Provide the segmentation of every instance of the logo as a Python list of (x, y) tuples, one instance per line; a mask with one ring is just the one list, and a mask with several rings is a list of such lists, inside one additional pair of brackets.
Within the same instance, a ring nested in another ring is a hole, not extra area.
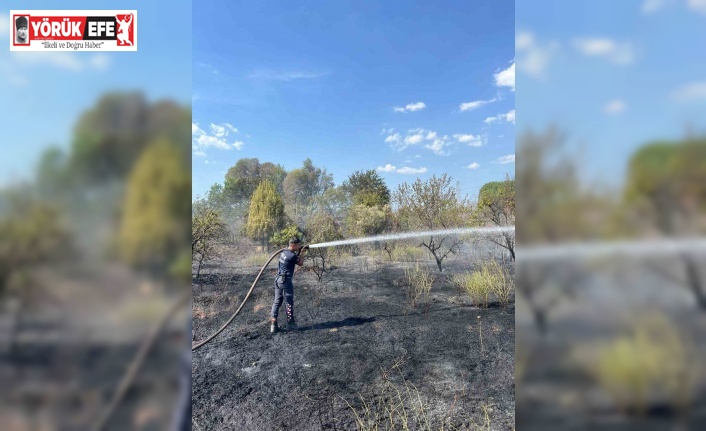
[(18, 11), (12, 10), (10, 14), (11, 42), (10, 51), (137, 51), (137, 10), (92, 10), (88, 11), (70, 10), (32, 10)]

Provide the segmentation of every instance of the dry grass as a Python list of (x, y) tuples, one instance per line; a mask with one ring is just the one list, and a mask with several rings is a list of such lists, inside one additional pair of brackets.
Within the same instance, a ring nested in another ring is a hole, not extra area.
[(260, 267), (265, 264), (271, 255), (271, 253), (259, 252), (250, 253), (243, 257), (242, 255), (240, 258), (242, 263), (246, 266), (251, 266)]
[(454, 419), (451, 414), (459, 410), (453, 408), (442, 418), (434, 417), (434, 406), (424, 397), (413, 383), (401, 377), (402, 384), (396, 384), (387, 370), (382, 370), (381, 388), (374, 395), (367, 398), (359, 394), (360, 407), (356, 408), (344, 400), (349, 408), (353, 413), (358, 431), (376, 431), (389, 430), (412, 431), (488, 431), (492, 429), (488, 406), (484, 403), (481, 407), (483, 411), (481, 423), (474, 422), (470, 427), (464, 426), (460, 428), (453, 425)]
[(455, 275), (451, 277), (451, 283), (466, 293), (474, 304), (480, 307), (485, 308), (489, 305), (491, 294), (501, 305), (506, 306), (510, 302), (514, 289), (514, 284), (501, 265), (494, 260), (484, 261), (479, 271)]
[(416, 266), (405, 268), (405, 279), (409, 301), (413, 309), (414, 309), (419, 302), (427, 303), (429, 298), (434, 278), (431, 272), (425, 267), (416, 264)]
[(419, 247), (410, 245), (398, 245), (393, 248), (392, 255), (392, 260), (398, 262), (415, 262), (423, 260), (427, 257), (425, 250)]
[(580, 366), (612, 398), (619, 409), (626, 413), (643, 415), (655, 400), (666, 400), (675, 410), (683, 411), (691, 401), (695, 390), (694, 383), (698, 376), (698, 366), (689, 359), (693, 357), (686, 340), (675, 326), (659, 314), (638, 320), (630, 335), (617, 337), (610, 341), (594, 346), (579, 348), (572, 353), (572, 360)]

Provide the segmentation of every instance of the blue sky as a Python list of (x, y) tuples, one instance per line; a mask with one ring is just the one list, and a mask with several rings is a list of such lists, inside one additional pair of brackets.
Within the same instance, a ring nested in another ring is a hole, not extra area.
[(686, 125), (690, 124), (696, 132), (706, 132), (706, 118), (703, 114), (706, 103), (706, 56), (703, 49), (706, 36), (706, 0), (640, 0), (608, 1), (516, 0), (517, 55), (517, 110), (520, 114), (517, 125), (518, 136), (530, 127), (540, 131), (553, 122), (569, 134), (569, 150), (576, 153), (575, 158), (584, 178), (615, 185), (623, 180), (628, 159), (638, 146), (655, 139), (678, 139), (684, 136)]
[(506, 173), (514, 174), (514, 2), (508, 0), (411, 2), (331, 1), (266, 2), (210, 0), (199, 2), (193, 13), (193, 195), (204, 195), (212, 184), (222, 182), (227, 169), (242, 157), (254, 157), (283, 165), (288, 170), (299, 167), (307, 157), (333, 174), (338, 185), (356, 170), (378, 169), (391, 189), (402, 182), (447, 173), (460, 183), (462, 190), (473, 197), (485, 182), (504, 179)]
[[(0, 128), (3, 132), (0, 145), (3, 151), (0, 157), (0, 185), (31, 178), (39, 155), (50, 143), (68, 148), (73, 126), (82, 112), (91, 107), (104, 92), (116, 90), (142, 90), (150, 100), (168, 98), (189, 105), (191, 97), (191, 2), (148, 1), (126, 1), (112, 3), (89, 1), (62, 1), (60, 8), (55, 1), (6, 1), (0, 11), (0, 84)], [(138, 51), (121, 53), (113, 52), (66, 52), (50, 53), (9, 51), (9, 11), (15, 9), (48, 10), (63, 9), (115, 9), (113, 8), (138, 10)], [(165, 17), (169, 8), (169, 20)]]

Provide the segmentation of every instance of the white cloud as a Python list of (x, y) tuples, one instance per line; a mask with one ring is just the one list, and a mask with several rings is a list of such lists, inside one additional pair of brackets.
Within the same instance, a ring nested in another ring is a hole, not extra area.
[(607, 103), (604, 107), (604, 113), (615, 115), (623, 113), (626, 109), (626, 105), (625, 102), (619, 99), (615, 99)]
[(396, 168), (396, 167), (390, 164), (387, 164), (383, 167), (381, 166), (377, 168), (377, 171), (388, 172), (395, 172)]
[(484, 121), (486, 124), (490, 124), (499, 121), (505, 121), (515, 123), (515, 111), (514, 109), (505, 114), (500, 114), (494, 117), (487, 117)]
[(694, 11), (702, 14), (706, 14), (706, 0), (687, 0), (687, 5), (690, 9)]
[(418, 174), (427, 172), (427, 168), (424, 167), (420, 168), (403, 167), (398, 169), (394, 166), (390, 164), (386, 164), (385, 166), (381, 166), (377, 167), (377, 171), (390, 173), (409, 174)]
[(420, 168), (402, 167), (404, 168), (397, 169), (397, 173), (404, 174), (417, 174), (426, 173), (428, 169), (424, 167)]
[(477, 163), (475, 162), (470, 164), (465, 168), (473, 170), (478, 168), (481, 166)]
[(514, 109), (505, 114), (505, 117), (506, 121), (511, 122), (514, 124), (515, 124), (515, 111)]
[(706, 99), (706, 80), (701, 82), (694, 82), (683, 86), (679, 88), (672, 92), (672, 97), (675, 101), (680, 102), (688, 102), (696, 100), (702, 100)]
[(441, 136), (435, 131), (418, 128), (414, 129), (409, 129), (406, 136), (403, 136), (399, 133), (388, 135), (385, 139), (385, 143), (388, 143), (399, 151), (402, 151), (411, 146), (417, 146), (425, 143), (424, 147), (439, 155), (449, 155), (447, 149), (453, 142), (447, 135)]
[(244, 146), (244, 142), (236, 140), (232, 143), (227, 139), (231, 132), (238, 133), (237, 129), (229, 123), (216, 124), (212, 123), (209, 125), (210, 135), (196, 123), (192, 123), (192, 142), (193, 154), (197, 156), (205, 156), (205, 150), (209, 148), (214, 148), (224, 150), (229, 150), (233, 149), (240, 150)]
[(578, 38), (573, 41), (574, 46), (578, 51), (587, 56), (598, 57), (604, 58), (616, 64), (623, 65), (627, 65), (632, 63), (634, 59), (633, 49), (630, 43), (626, 42), (617, 42), (608, 38)]
[(442, 138), (435, 139), (432, 143), (425, 145), (425, 148), (429, 149), (438, 155), (447, 155), (449, 154), (445, 149), (449, 144), (447, 140), (448, 139), (447, 135)]
[(499, 87), (505, 86), (506, 87), (510, 87), (512, 91), (515, 91), (515, 62), (513, 61), (511, 66), (506, 69), (494, 74), (495, 85)]
[(537, 43), (533, 33), (526, 31), (519, 31), (516, 36), (515, 46), (518, 55), (517, 64), (521, 71), (536, 79), (543, 79), (548, 65), (554, 52), (558, 50), (560, 44), (553, 42), (543, 46)]
[[(499, 100), (496, 98), (488, 100), (479, 100), (470, 102), (462, 103), (459, 107), (460, 111), (466, 111), (476, 109), (486, 104), (488, 104)], [(514, 82), (513, 84), (513, 89), (514, 87)]]
[(503, 164), (514, 163), (515, 161), (515, 154), (509, 154), (511, 155), (507, 155), (500, 157), (497, 161), (497, 163)]
[(414, 112), (415, 111), (423, 109), (426, 107), (425, 103), (421, 102), (418, 102), (414, 103), (406, 105), (406, 110)]
[(417, 158), (421, 158), (421, 155), (416, 155), (413, 157)]
[(387, 143), (397, 143), (399, 144), (401, 140), (401, 137), (399, 133), (394, 133), (396, 134), (390, 135), (385, 139), (386, 144)]
[(472, 147), (479, 147), (483, 145), (483, 139), (479, 136), (475, 136), (471, 134), (456, 134), (452, 136), (457, 139), (461, 143), (467, 144)]
[(414, 135), (410, 135), (405, 138), (404, 142), (409, 145), (415, 145), (419, 144), (423, 141), (424, 137), (424, 135), (420, 133)]
[(417, 102), (408, 104), (404, 107), (394, 107), (393, 110), (395, 112), (414, 112), (426, 108), (426, 104), (422, 102)]
[(220, 125), (215, 124), (211, 123), (210, 127), (212, 134), (219, 138), (222, 137), (227, 136), (230, 132), (239, 133), (237, 129), (233, 127), (230, 123), (224, 123)]
[(250, 79), (263, 80), (283, 81), (286, 82), (302, 79), (316, 79), (327, 75), (326, 72), (293, 71), (276, 71), (268, 69), (262, 69), (264, 70), (259, 70), (252, 73), (248, 76)]

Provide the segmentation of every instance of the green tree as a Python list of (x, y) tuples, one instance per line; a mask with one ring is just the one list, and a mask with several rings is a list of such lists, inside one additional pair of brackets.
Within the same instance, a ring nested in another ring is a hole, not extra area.
[[(394, 200), (398, 209), (398, 217), (402, 227), (411, 230), (434, 230), (467, 227), (471, 225), (471, 205), (466, 197), (461, 197), (459, 190), (451, 186), (451, 178), (445, 174), (440, 177), (434, 176), (427, 181), (416, 180), (413, 184), (404, 183), (400, 185), (394, 194)], [(435, 259), (438, 269), (442, 272), (442, 262), (448, 255), (457, 253), (465, 240), (460, 236), (438, 235), (432, 235), (424, 239), (420, 245), (429, 251)]]
[(273, 183), (265, 179), (258, 187), (253, 194), (251, 201), (246, 228), (246, 234), (252, 239), (260, 242), (264, 248), (266, 248), (268, 240), (277, 232), (285, 226), (286, 220), (284, 209), (284, 204)]
[(310, 159), (306, 159), (303, 164), (302, 168), (295, 169), (289, 172), (285, 178), (283, 184), (285, 204), (289, 215), (298, 225), (306, 225), (306, 220), (316, 208), (317, 197), (321, 196), (328, 190), (334, 187), (333, 178), (325, 169), (315, 167)]
[[(689, 139), (684, 141), (672, 142), (656, 142), (645, 145), (636, 151), (629, 163), (628, 178), (624, 193), (626, 202), (634, 206), (634, 219), (648, 222), (647, 228), (652, 228), (664, 235), (702, 234), (704, 215), (706, 208), (706, 139)], [(687, 252), (680, 252), (679, 257), (684, 269), (685, 277), (675, 277), (659, 270), (659, 265), (654, 265), (652, 269), (674, 282), (686, 284), (694, 295), (700, 308), (706, 311), (706, 283), (700, 273), (701, 264), (697, 257)]]
[(638, 208), (642, 216), (647, 216), (648, 220), (660, 231), (667, 234), (697, 233), (695, 230), (706, 209), (706, 155), (706, 140), (688, 140), (681, 142), (653, 142), (642, 147), (630, 158), (625, 194), (626, 201)]
[(246, 201), (250, 199), (255, 190), (263, 180), (268, 180), (274, 184), (278, 193), (283, 194), (282, 184), (286, 175), (286, 170), (280, 165), (276, 165), (270, 162), (263, 163), (261, 164), (257, 158), (244, 158), (238, 160), (235, 165), (228, 169), (224, 183), (224, 190), (227, 196), (233, 201)]
[(608, 210), (594, 204), (594, 200), (586, 191), (579, 182), (576, 165), (570, 156), (562, 153), (563, 146), (566, 136), (554, 127), (542, 133), (526, 132), (518, 139), (517, 158), (522, 161), (516, 165), (516, 178), (520, 203), (517, 209), (522, 225), (516, 236), (518, 243), (528, 245), (533, 243), (556, 242), (564, 240), (581, 239), (597, 235), (607, 226)]
[(218, 209), (202, 205), (198, 202), (193, 206), (192, 223), (192, 265), (196, 262), (196, 279), (199, 280), (203, 263), (207, 261), (213, 257), (215, 246), (219, 240), (223, 239), (227, 231), (226, 225), (222, 218)]
[(338, 226), (344, 229), (352, 203), (350, 196), (342, 187), (333, 187), (328, 189), (322, 194), (314, 198), (314, 207), (317, 208), (317, 212), (323, 212), (331, 216)]
[(381, 234), (389, 228), (392, 218), (392, 212), (389, 206), (368, 206), (360, 204), (351, 207), (348, 216), (348, 231), (349, 235), (357, 237), (373, 236)]
[[(10, 196), (5, 198), (7, 207), (0, 219), (0, 286), (0, 295), (4, 294), (12, 284), (13, 279), (22, 274), (28, 273), (38, 265), (58, 261), (69, 256), (74, 249), (69, 231), (64, 227), (60, 219), (60, 215), (54, 207), (38, 202), (25, 196)], [(14, 292), (21, 294), (25, 292)]]
[(180, 251), (184, 250), (188, 243), (189, 233), (187, 222), (191, 205), (185, 198), (190, 193), (191, 187), (190, 172), (183, 162), (178, 148), (165, 139), (160, 139), (146, 148), (130, 175), (124, 200), (122, 218), (118, 236), (118, 245), (120, 256), (128, 263), (138, 268), (159, 272), (166, 270)]
[[(332, 215), (324, 211), (317, 211), (308, 221), (306, 229), (309, 234), (308, 240), (314, 244), (323, 242), (334, 241), (343, 239), (343, 237), (340, 226)], [(328, 247), (310, 249), (307, 253), (306, 258), (312, 262), (312, 267), (320, 283), (333, 255), (337, 252)]]
[(289, 239), (293, 237), (297, 237), (304, 242), (304, 233), (295, 225), (290, 225), (276, 233), (270, 238), (270, 242), (277, 247), (287, 247)]
[(350, 175), (347, 180), (343, 183), (342, 188), (351, 196), (353, 203), (357, 205), (374, 206), (384, 206), (390, 204), (390, 191), (384, 181), (375, 170), (369, 170), (367, 171), (357, 171)]
[[(496, 181), (487, 183), (480, 188), (476, 210), (476, 217), (482, 223), (500, 227), (513, 226), (515, 222), (515, 181), (508, 178), (504, 181)], [(514, 262), (515, 259), (515, 236), (513, 232), (504, 232), (495, 237), (489, 237), (490, 241), (508, 250)]]
[(177, 145), (182, 163), (186, 164), (190, 159), (189, 148), (191, 111), (169, 101), (165, 101), (150, 105), (142, 93), (110, 93), (103, 96), (94, 107), (85, 112), (78, 121), (74, 129), (69, 168), (72, 177), (79, 185), (95, 185), (125, 178), (146, 147), (159, 139), (165, 139)]

